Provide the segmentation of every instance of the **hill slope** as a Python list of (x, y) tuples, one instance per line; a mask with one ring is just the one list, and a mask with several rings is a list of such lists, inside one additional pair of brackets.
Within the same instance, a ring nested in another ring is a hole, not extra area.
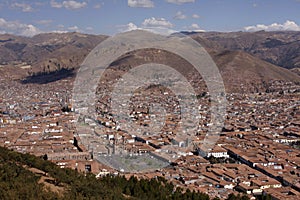
[[(139, 179), (132, 177), (128, 180), (124, 177), (118, 176), (109, 176), (98, 179), (92, 174), (82, 174), (70, 169), (62, 169), (50, 162), (43, 160), (32, 155), (19, 153), (0, 147), (0, 199), (6, 200), (15, 199), (70, 199), (74, 200), (89, 199), (105, 199), (109, 200), (114, 199), (174, 199), (200, 199), (207, 200), (210, 198), (205, 194), (192, 192), (188, 190), (184, 193), (180, 188), (175, 189), (174, 185), (170, 184), (164, 178), (158, 178), (149, 180)], [(38, 180), (44, 179), (48, 177), (47, 184)], [(61, 188), (56, 190), (53, 188)]]
[(269, 90), (272, 83), (276, 81), (293, 82), (300, 83), (300, 77), (294, 73), (289, 70), (279, 67), (267, 62), (260, 59), (249, 54), (241, 51), (224, 51), (213, 55), (214, 60), (219, 68), (224, 81), (225, 87), (228, 92), (258, 92), (265, 91)]
[[(6, 35), (0, 35), (0, 65), (12, 64), (12, 65), (27, 69), (19, 71), (26, 71), (30, 73), (43, 72), (50, 72), (65, 69), (69, 69), (78, 67), (87, 55), (93, 48), (107, 37), (103, 35), (89, 35), (78, 33), (49, 33), (37, 35), (31, 38), (4, 34)], [(25, 68), (30, 65), (31, 67)]]
[[(188, 34), (194, 39), (207, 49), (210, 54), (219, 68), (224, 81), (227, 92), (245, 92), (264, 91), (268, 90), (270, 83), (276, 81), (293, 82), (300, 83), (299, 76), (289, 71), (271, 64), (272, 63), (280, 64), (284, 67), (291, 67), (297, 66), (298, 55), (300, 36), (299, 32), (265, 32), (249, 33), (240, 32), (236, 33), (194, 33)], [(42, 34), (29, 38), (10, 35), (0, 35), (0, 69), (2, 76), (17, 79), (22, 79), (27, 78), (23, 83), (45, 83), (49, 82), (39, 80), (55, 80), (73, 75), (75, 71), (67, 71), (75, 69), (81, 64), (85, 57), (93, 48), (107, 37), (102, 35), (89, 35), (78, 33), (49, 33), (47, 34)], [(175, 68), (184, 73), (194, 73), (187, 66), (188, 64), (177, 58), (168, 54), (162, 53), (141, 51), (140, 53), (134, 52), (117, 60), (112, 64), (122, 66), (134, 66), (138, 64), (143, 64), (145, 55), (151, 58), (153, 62), (159, 61), (165, 64), (171, 65)], [(36, 74), (43, 75), (36, 78)], [(263, 62), (260, 58), (267, 60)]]
[[(196, 38), (197, 41), (204, 42), (203, 44), (215, 62), (219, 69), (224, 82), (225, 88), (227, 92), (263, 92), (268, 91), (273, 83), (277, 81), (289, 83), (300, 83), (300, 77), (289, 70), (274, 65), (242, 51), (235, 51), (223, 50), (222, 48), (218, 48), (213, 44), (207, 42), (202, 38)], [(113, 66), (122, 71), (127, 71), (131, 68), (146, 63), (161, 63), (174, 68), (190, 80), (190, 84), (194, 84), (194, 88), (200, 88), (201, 91), (205, 90), (205, 84), (201, 76), (194, 76), (199, 72), (194, 71), (192, 66), (188, 62), (177, 56), (168, 52), (151, 50), (150, 48), (146, 50), (141, 50), (130, 53), (121, 57), (111, 64)], [(116, 78), (112, 76), (112, 80)]]
[(259, 58), (274, 64), (288, 69), (293, 68), (300, 67), (300, 32), (290, 32), (286, 31), (278, 32), (270, 32), (260, 31), (258, 32), (238, 32), (222, 33), (216, 32), (198, 33), (195, 35), (200, 35), (210, 41), (216, 42), (220, 46), (229, 50), (239, 50), (247, 52)]

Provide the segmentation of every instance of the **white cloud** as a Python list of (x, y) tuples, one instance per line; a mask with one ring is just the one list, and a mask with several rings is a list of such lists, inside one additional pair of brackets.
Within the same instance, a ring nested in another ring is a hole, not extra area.
[(129, 23), (128, 24), (119, 26), (120, 27), (121, 27), (120, 31), (123, 32), (125, 32), (139, 29), (138, 26), (131, 22)]
[(33, 36), (40, 33), (42, 32), (36, 27), (30, 24), (24, 24), (17, 21), (6, 21), (5, 19), (1, 18), (0, 19), (0, 32), (2, 33), (6, 33), (19, 35), (26, 36)]
[(300, 26), (298, 25), (293, 21), (287, 20), (286, 22), (282, 24), (274, 23), (269, 25), (259, 24), (254, 26), (250, 26), (244, 27), (244, 30), (247, 31), (251, 32), (264, 30), (267, 31), (300, 31)]
[(71, 0), (72, 1), (63, 1), (63, 5), (66, 9), (75, 10), (73, 9), (78, 9), (86, 7), (87, 3), (85, 2), (79, 2)]
[(116, 26), (119, 27), (119, 32), (124, 32), (136, 30), (143, 30), (152, 32), (157, 34), (168, 35), (172, 34), (173, 33), (177, 31), (171, 29), (171, 28), (173, 25), (169, 22), (163, 18), (148, 18), (150, 19), (145, 19), (141, 26), (139, 26), (131, 22), (125, 25)]
[(87, 3), (85, 2), (80, 2), (72, 0), (66, 1), (61, 2), (63, 3), (56, 2), (55, 0), (51, 0), (50, 5), (51, 3), (51, 7), (56, 8), (63, 8), (63, 7), (70, 10), (74, 10), (83, 8), (87, 6)]
[(50, 32), (53, 33), (58, 33), (59, 34), (68, 33), (68, 31), (57, 30), (54, 30)]
[(96, 9), (100, 9), (102, 7), (101, 4), (97, 4), (93, 7)]
[(154, 2), (150, 0), (128, 0), (128, 6), (131, 7), (139, 7), (150, 8), (154, 7)]
[(54, 21), (52, 20), (39, 20), (35, 22), (38, 24), (44, 25), (48, 25), (52, 23)]
[(125, 32), (135, 30), (142, 29), (140, 28), (135, 24), (131, 22), (125, 25), (120, 25), (116, 26), (118, 27), (120, 32)]
[(145, 19), (143, 23), (142, 22), (143, 27), (152, 27), (167, 28), (172, 28), (173, 26), (173, 24), (165, 19), (163, 18), (157, 18), (153, 17), (151, 18)]
[(188, 27), (188, 30), (198, 32), (205, 32), (205, 30), (201, 29), (201, 28), (198, 24), (194, 23), (192, 24)]
[(71, 31), (75, 32), (79, 32), (79, 30), (80, 30), (78, 26), (71, 26), (73, 27), (68, 27), (68, 30)]
[(199, 29), (200, 28), (198, 24), (194, 23), (190, 26), (190, 28), (195, 29)]
[(193, 18), (197, 19), (201, 17), (200, 16), (196, 14), (193, 14), (192, 17)]
[(174, 19), (183, 20), (181, 19), (186, 19), (187, 18), (186, 15), (185, 15), (180, 11), (178, 11), (174, 17)]
[(55, 1), (56, 0), (51, 0), (50, 5), (52, 6), (50, 7), (57, 8), (61, 8), (64, 6), (60, 3)]
[(31, 5), (23, 3), (14, 3), (10, 6), (13, 8), (20, 9), (24, 12), (32, 12), (33, 11), (33, 7), (32, 9)]
[(180, 4), (189, 3), (193, 3), (196, 1), (194, 0), (165, 0), (169, 3), (179, 4), (180, 6)]

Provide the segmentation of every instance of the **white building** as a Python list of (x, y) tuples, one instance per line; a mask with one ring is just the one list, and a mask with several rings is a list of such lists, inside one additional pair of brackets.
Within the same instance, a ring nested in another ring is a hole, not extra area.
[(226, 149), (223, 148), (219, 146), (215, 146), (212, 150), (208, 151), (204, 151), (200, 149), (199, 149), (198, 153), (200, 153), (198, 154), (204, 157), (208, 157), (223, 158), (229, 158), (229, 156)]

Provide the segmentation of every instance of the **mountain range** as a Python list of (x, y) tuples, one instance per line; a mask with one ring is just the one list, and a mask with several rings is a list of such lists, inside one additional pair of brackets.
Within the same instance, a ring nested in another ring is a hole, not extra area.
[[(217, 65), (223, 78), (225, 86), (227, 91), (232, 92), (251, 91), (249, 92), (263, 91), (267, 90), (271, 82), (278, 81), (300, 83), (300, 32), (269, 32), (261, 31), (259, 32), (232, 32), (226, 33), (216, 32), (192, 33), (194, 32), (185, 33), (201, 44), (211, 56)], [(3, 77), (12, 78), (18, 80), (22, 80), (29, 77), (33, 77), (37, 74), (47, 74), (55, 72), (55, 76), (62, 70), (77, 70), (84, 59), (93, 48), (108, 37), (104, 35), (90, 35), (74, 32), (72, 33), (49, 33), (37, 35), (31, 38), (5, 34), (0, 36), (0, 71)], [(124, 58), (115, 61), (120, 66), (125, 65), (134, 65), (134, 59), (135, 55), (144, 53), (138, 52), (132, 52)], [(165, 60), (166, 63), (170, 62), (174, 57), (163, 54), (156, 54), (155, 60)], [(178, 68), (185, 67), (178, 64)]]

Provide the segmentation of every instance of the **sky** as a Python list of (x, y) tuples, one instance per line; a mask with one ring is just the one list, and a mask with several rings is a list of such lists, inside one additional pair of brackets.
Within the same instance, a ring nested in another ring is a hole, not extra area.
[(300, 31), (300, 0), (8, 0), (0, 0), (0, 34), (8, 33), (26, 36), (31, 36), (45, 32), (71, 32), (75, 31), (92, 34), (96, 34), (113, 35), (117, 33), (136, 29), (159, 28), (166, 28), (175, 31), (218, 31), (222, 32), (239, 31), (255, 31), (264, 30), (268, 31), (285, 30), (289, 30)]

